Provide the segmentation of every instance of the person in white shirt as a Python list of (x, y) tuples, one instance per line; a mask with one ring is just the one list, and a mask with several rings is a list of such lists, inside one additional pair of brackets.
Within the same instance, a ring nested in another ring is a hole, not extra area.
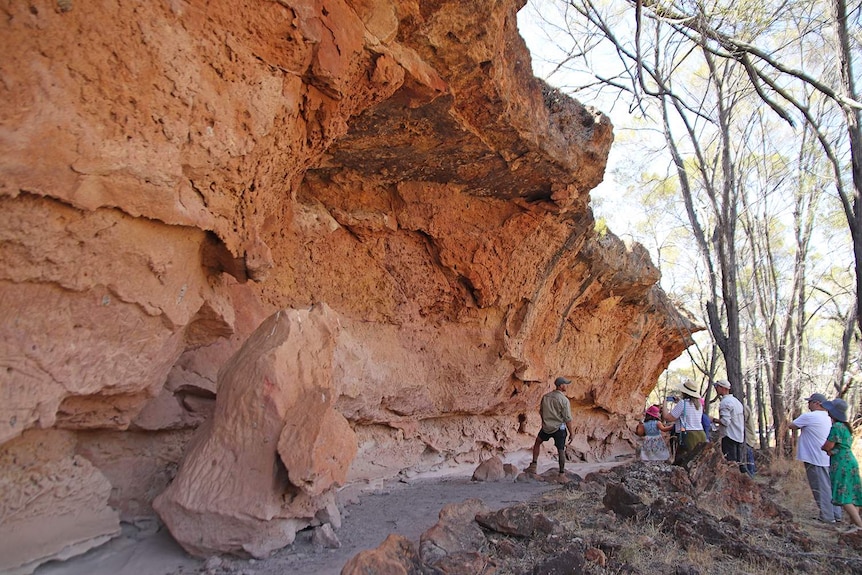
[(697, 386), (689, 379), (685, 379), (679, 389), (683, 398), (669, 411), (666, 406), (662, 408), (662, 419), (668, 422), (679, 422), (678, 428), (680, 437), (677, 456), (677, 461), (683, 460), (686, 455), (691, 453), (700, 443), (706, 443), (706, 437), (702, 424), (702, 418), (703, 408), (700, 399), (701, 395)]
[[(711, 419), (718, 427), (722, 452), (728, 461), (739, 463), (744, 463), (743, 446), (745, 438), (745, 425), (743, 404), (731, 393), (731, 383), (726, 380), (716, 380), (713, 385), (721, 399), (719, 405), (719, 417)], [(740, 471), (746, 473), (746, 467), (740, 464)]]
[(823, 406), (827, 400), (823, 394), (815, 393), (806, 399), (810, 411), (801, 415), (790, 423), (789, 427), (796, 430), (800, 430), (796, 459), (804, 463), (806, 471), (806, 476), (816, 503), (819, 509), (819, 520), (828, 523), (834, 523), (842, 520), (842, 511), (840, 507), (832, 504), (832, 491), (829, 470), (830, 463), (829, 456), (821, 449), (829, 434), (832, 424), (831, 418)]

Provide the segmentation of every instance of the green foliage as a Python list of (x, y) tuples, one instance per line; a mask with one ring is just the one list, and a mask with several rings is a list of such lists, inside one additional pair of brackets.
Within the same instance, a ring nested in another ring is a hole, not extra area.
[(600, 238), (606, 236), (609, 231), (608, 224), (607, 226), (607, 221), (604, 217), (596, 218), (594, 229), (596, 233)]

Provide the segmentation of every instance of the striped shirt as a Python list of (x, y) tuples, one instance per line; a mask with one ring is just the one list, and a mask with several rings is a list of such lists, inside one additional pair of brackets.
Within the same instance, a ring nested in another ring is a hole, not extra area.
[(670, 413), (673, 416), (679, 419), (682, 429), (689, 430), (703, 430), (702, 422), (701, 418), (702, 414), (702, 408), (699, 399), (695, 401), (685, 398), (674, 406)]

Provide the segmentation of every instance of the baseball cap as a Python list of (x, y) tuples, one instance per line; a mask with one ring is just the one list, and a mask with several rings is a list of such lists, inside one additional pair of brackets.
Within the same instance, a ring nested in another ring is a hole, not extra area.
[(805, 401), (809, 401), (818, 403), (822, 404), (827, 401), (827, 398), (822, 394), (818, 393), (814, 393), (809, 397), (805, 398)]
[(571, 383), (571, 380), (568, 379), (563, 377), (557, 377), (554, 383), (558, 387), (562, 385), (566, 385)]
[(721, 379), (723, 380), (716, 380), (713, 385), (716, 387), (721, 387), (727, 389), (731, 389), (731, 385), (729, 381), (727, 380)]

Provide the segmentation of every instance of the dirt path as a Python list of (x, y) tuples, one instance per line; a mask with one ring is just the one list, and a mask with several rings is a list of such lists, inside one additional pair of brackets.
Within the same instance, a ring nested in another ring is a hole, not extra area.
[(341, 549), (317, 551), (302, 537), (290, 547), (266, 561), (266, 565), (255, 571), (256, 574), (274, 575), (284, 573), (301, 573), (311, 575), (338, 575), (346, 562), (361, 550), (377, 547), (390, 533), (399, 534), (417, 543), (422, 533), (437, 522), (440, 509), (448, 503), (478, 498), (490, 507), (497, 509), (536, 497), (557, 486), (537, 481), (476, 483), (467, 476), (441, 479), (419, 479), (408, 484), (395, 484), (383, 491), (362, 497), (358, 503), (347, 507), (348, 516), (344, 518), (342, 527), (337, 533), (342, 545)]
[[(341, 545), (339, 549), (317, 549), (311, 544), (309, 532), (299, 533), (295, 542), (266, 560), (246, 560), (229, 557), (214, 558), (207, 562), (190, 557), (175, 543), (166, 530), (154, 522), (137, 526), (125, 525), (122, 535), (82, 556), (63, 562), (46, 563), (36, 571), (36, 575), (174, 575), (200, 573), (250, 575), (280, 575), (293, 573), (307, 575), (338, 575), (345, 563), (359, 551), (376, 547), (391, 533), (399, 534), (417, 543), (421, 534), (436, 523), (440, 509), (447, 504), (476, 497), (495, 510), (537, 497), (559, 486), (538, 481), (472, 482), (473, 465), (452, 469), (442, 475), (420, 476), (406, 482), (392, 482), (363, 493), (358, 485), (343, 491), (344, 501), (342, 526), (336, 533)], [(582, 476), (589, 472), (615, 465), (607, 464), (570, 464), (570, 471)], [(522, 468), (526, 462), (522, 456), (509, 461)], [(539, 468), (540, 473), (551, 467), (553, 462), (548, 461)]]

